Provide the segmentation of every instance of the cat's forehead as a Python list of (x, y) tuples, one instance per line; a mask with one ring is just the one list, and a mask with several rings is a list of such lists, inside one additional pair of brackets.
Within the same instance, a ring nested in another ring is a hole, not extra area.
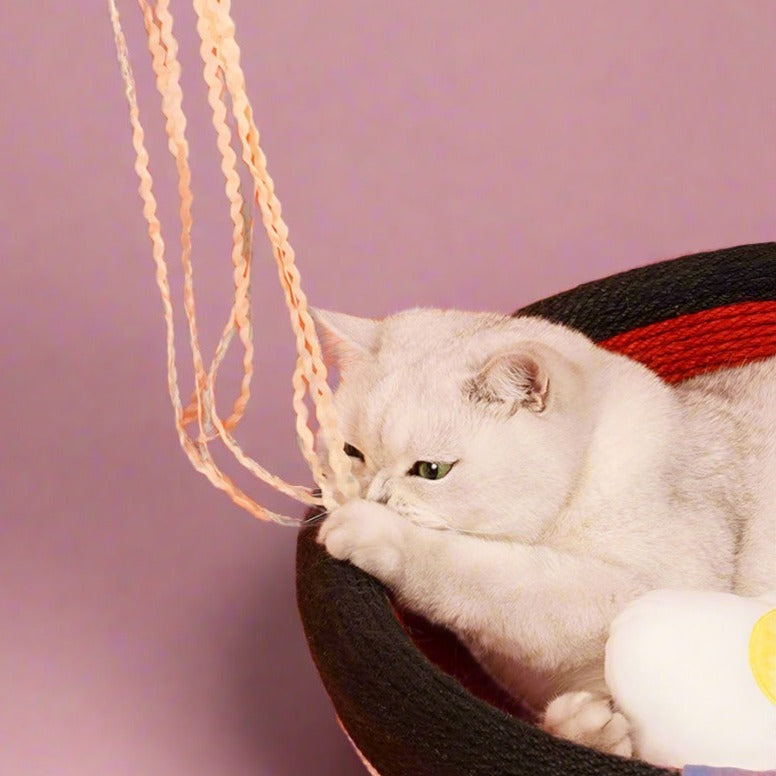
[(374, 453), (377, 449), (389, 457), (423, 449), (431, 451), (452, 447), (461, 431), (462, 418), (466, 409), (462, 389), (462, 378), (440, 368), (440, 364), (430, 360), (405, 360), (402, 364), (389, 367), (375, 360), (352, 373), (346, 381), (347, 389), (338, 394), (338, 403), (346, 434), (350, 434)]
[(504, 316), (490, 313), (474, 313), (452, 310), (414, 309), (386, 318), (380, 323), (377, 356), (384, 364), (392, 358), (419, 359), (430, 358), (437, 362), (448, 358), (470, 343), (489, 334), (493, 335), (509, 326), (509, 319)]
[(400, 428), (404, 424), (420, 430), (443, 428), (442, 416), (458, 411), (461, 407), (463, 382), (470, 376), (479, 351), (487, 351), (477, 345), (499, 326), (504, 316), (423, 309), (405, 311), (380, 322), (377, 348), (368, 355), (344, 364), (342, 371), (342, 387), (338, 394), (339, 408), (346, 421), (362, 433), (376, 429)]

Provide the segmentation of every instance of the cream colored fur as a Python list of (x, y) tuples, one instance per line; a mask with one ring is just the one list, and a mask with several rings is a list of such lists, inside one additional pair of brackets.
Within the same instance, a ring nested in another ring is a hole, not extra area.
[[(363, 497), (338, 508), (322, 525), (318, 538), (335, 557), (349, 560), (386, 584), (404, 605), (453, 630), (500, 685), (544, 713), (545, 729), (588, 745), (624, 755), (632, 753), (626, 720), (610, 708), (603, 679), (603, 649), (611, 620), (632, 598), (650, 589), (672, 587), (730, 591), (754, 595), (776, 587), (776, 359), (711, 374), (671, 388), (641, 364), (599, 348), (581, 334), (541, 319), (420, 309), (408, 311), (378, 322), (322, 311), (316, 315), (340, 363), (341, 381), (335, 399), (346, 441), (364, 454), (365, 462), (353, 460)], [(431, 481), (409, 473), (416, 461), (455, 463), (445, 478)]]

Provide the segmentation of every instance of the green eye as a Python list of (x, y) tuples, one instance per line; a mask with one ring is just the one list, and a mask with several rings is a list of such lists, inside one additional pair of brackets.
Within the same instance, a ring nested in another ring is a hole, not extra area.
[(344, 448), (344, 452), (350, 457), (355, 458), (361, 461), (365, 460), (363, 453), (352, 445), (348, 443), (345, 443)]
[(412, 476), (418, 476), (425, 479), (432, 480), (437, 480), (446, 476), (454, 466), (454, 463), (448, 463), (424, 461), (417, 461), (407, 473)]

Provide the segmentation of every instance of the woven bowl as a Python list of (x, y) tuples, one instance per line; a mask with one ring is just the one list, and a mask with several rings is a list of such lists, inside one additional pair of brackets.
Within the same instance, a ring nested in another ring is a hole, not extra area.
[[(637, 760), (624, 760), (554, 738), (533, 726), (525, 713), (493, 685), (451, 634), (395, 609), (386, 590), (378, 582), (350, 564), (333, 560), (315, 541), (315, 528), (300, 533), (297, 554), (297, 592), (299, 609), (312, 656), (344, 730), (372, 772), (385, 776), (563, 776), (612, 774), (653, 776), (672, 772)], [(604, 347), (625, 354), (646, 364), (668, 381), (677, 381), (705, 371), (740, 364), (776, 353), (776, 243), (743, 246), (666, 261), (589, 283), (526, 307), (518, 313), (538, 315), (580, 330)]]

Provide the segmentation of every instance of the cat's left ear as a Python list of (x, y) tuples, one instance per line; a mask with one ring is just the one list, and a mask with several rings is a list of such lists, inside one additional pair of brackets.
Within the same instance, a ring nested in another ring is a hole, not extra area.
[(311, 309), (311, 314), (316, 324), (322, 332), (325, 348), (339, 366), (362, 357), (372, 355), (377, 351), (379, 321), (318, 309)]
[(524, 343), (508, 351), (493, 356), (477, 374), (466, 383), (466, 392), (469, 398), (475, 401), (487, 403), (508, 411), (510, 415), (517, 411), (520, 407), (524, 407), (536, 413), (542, 413), (546, 408), (550, 392), (550, 363), (552, 359), (547, 347), (534, 343)]

